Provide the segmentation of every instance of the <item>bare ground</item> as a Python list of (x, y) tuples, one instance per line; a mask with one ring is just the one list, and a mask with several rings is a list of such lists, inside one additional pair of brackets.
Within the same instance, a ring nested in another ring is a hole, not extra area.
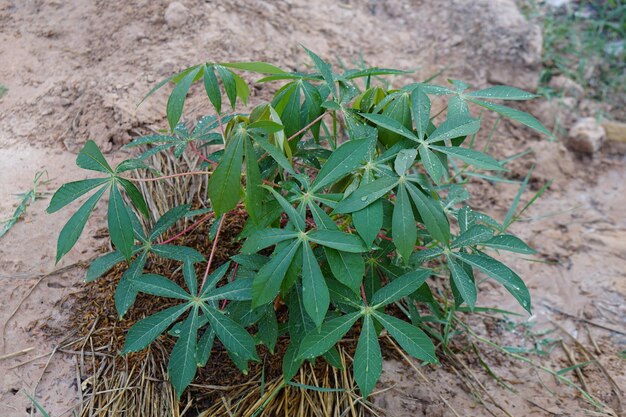
[[(447, 72), (436, 81), (455, 76), (482, 86), (499, 75), (488, 71), (490, 60), (470, 58), (477, 49), (466, 38), (466, 27), (446, 22), (446, 10), (435, 2), (321, 1), (311, 4), (304, 1), (187, 1), (188, 14), (184, 24), (175, 30), (164, 23), (167, 1), (0, 0), (0, 82), (10, 90), (0, 101), (0, 208), (3, 218), (11, 214), (18, 200), (11, 195), (28, 189), (36, 171), (46, 168), (52, 182), (42, 189), (52, 191), (64, 182), (81, 178), (82, 173), (74, 167), (75, 152), (90, 137), (117, 159), (122, 157), (118, 147), (149, 127), (163, 127), (164, 95), (159, 95), (137, 109), (136, 105), (155, 82), (177, 70), (204, 60), (265, 60), (290, 68), (302, 68), (307, 62), (297, 43), (303, 43), (329, 59), (356, 60), (360, 51), (370, 65), (417, 69), (414, 79), (422, 79), (447, 66)], [(502, 157), (533, 147), (535, 152), (513, 165), (512, 178), (519, 179), (535, 163), (534, 188), (553, 178), (554, 184), (526, 215), (535, 220), (516, 224), (513, 230), (539, 251), (538, 263), (512, 257), (507, 259), (528, 283), (533, 297), (534, 317), (519, 319), (521, 325), (473, 321), (477, 332), (503, 345), (529, 347), (542, 338), (531, 333), (561, 325), (562, 329), (548, 335), (575, 346), (568, 333), (588, 349), (622, 388), (626, 386), (624, 362), (618, 354), (625, 349), (626, 245), (625, 187), (626, 167), (623, 149), (606, 148), (592, 159), (579, 159), (558, 143), (542, 142), (524, 129), (502, 125), (491, 148)], [(26, 215), (0, 242), (0, 323), (2, 334), (0, 357), (0, 416), (25, 416), (30, 405), (25, 393), (35, 396), (55, 417), (69, 410), (80, 398), (74, 357), (53, 351), (63, 340), (45, 338), (40, 329), (44, 322), (62, 322), (67, 313), (58, 308), (58, 301), (77, 289), (83, 273), (82, 268), (69, 268), (60, 273), (46, 274), (90, 257), (94, 249), (104, 242), (98, 231), (105, 221), (99, 212), (91, 219), (77, 247), (57, 266), (53, 265), (56, 237), (72, 209), (53, 215), (45, 215), (46, 199), (35, 202)], [(516, 391), (506, 390), (482, 370), (474, 358), (463, 357), (472, 373), (462, 376), (460, 363), (422, 370), (427, 382), (405, 363), (387, 362), (380, 387), (387, 390), (374, 398), (391, 416), (534, 415), (583, 416), (591, 409), (576, 392), (537, 369), (482, 345), (488, 365)], [(473, 184), (474, 203), (501, 220), (516, 191), (515, 185)], [(616, 410), (621, 400), (599, 367), (589, 366), (582, 373), (591, 392)], [(488, 281), (481, 283), (481, 304), (515, 310), (514, 302), (497, 286)], [(550, 355), (528, 357), (557, 370), (570, 365), (558, 343)], [(191, 99), (188, 108), (201, 112), (203, 101)], [(9, 359), (3, 356), (33, 348)], [(483, 393), (471, 375), (485, 387)], [(265, 90), (253, 91), (259, 97)]]

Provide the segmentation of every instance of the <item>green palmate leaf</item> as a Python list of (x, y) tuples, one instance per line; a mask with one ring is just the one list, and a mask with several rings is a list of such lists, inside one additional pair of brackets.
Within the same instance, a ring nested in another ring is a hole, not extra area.
[(362, 327), (354, 358), (354, 378), (361, 391), (363, 398), (366, 398), (371, 392), (379, 379), (382, 372), (382, 356), (376, 330), (370, 315), (364, 315)]
[(305, 50), (309, 56), (310, 56), (318, 70), (319, 70), (324, 80), (327, 84), (330, 90), (333, 97), (338, 98), (337, 92), (332, 71), (330, 66), (327, 62), (323, 61), (320, 57), (305, 47), (304, 48)]
[(334, 230), (326, 230), (318, 229), (308, 233), (308, 238), (312, 241), (323, 246), (346, 252), (359, 253), (365, 252), (369, 249), (363, 244), (363, 241), (358, 236)]
[(531, 304), (529, 290), (519, 276), (505, 265), (484, 254), (478, 255), (460, 252), (453, 255), (466, 263), (478, 269), (502, 284), (517, 300), (526, 311), (531, 312)]
[(149, 213), (148, 209), (147, 204), (141, 193), (133, 183), (127, 180), (122, 178), (118, 178), (118, 180), (126, 192), (128, 196), (132, 202), (137, 211), (147, 218), (149, 217)]
[(72, 182), (64, 184), (55, 192), (46, 211), (49, 213), (53, 213), (59, 210), (78, 198), (95, 188), (111, 180), (108, 178), (97, 178), (95, 179), (90, 179)]
[(197, 363), (197, 347), (198, 309), (196, 306), (182, 325), (180, 336), (173, 348), (171, 352), (168, 367), (168, 372), (171, 382), (175, 389), (178, 398), (180, 398), (184, 390), (192, 381), (196, 373)]
[(403, 149), (398, 152), (394, 164), (394, 168), (397, 174), (401, 176), (404, 175), (407, 170), (411, 168), (417, 156), (417, 149)]
[(235, 78), (233, 73), (229, 70), (221, 66), (217, 65), (215, 67), (221, 79), (232, 109), (236, 108), (235, 107), (237, 95), (237, 86)]
[(266, 139), (259, 135), (254, 135), (253, 137), (256, 143), (257, 143), (277, 162), (279, 166), (292, 175), (296, 175), (296, 174), (291, 164), (281, 149), (270, 143)]
[(447, 117), (449, 118), (461, 116), (466, 117), (471, 117), (471, 112), (470, 114), (469, 107), (465, 100), (458, 95), (455, 95), (448, 100), (447, 113)]
[(238, 69), (257, 73), (266, 74), (276, 75), (283, 74), (289, 74), (281, 69), (271, 64), (264, 62), (254, 61), (252, 62), (238, 62), (220, 63), (220, 65), (225, 67)]
[(149, 237), (151, 242), (153, 241), (162, 234), (164, 233), (171, 227), (179, 220), (183, 218), (189, 211), (191, 207), (188, 203), (184, 205), (180, 205), (173, 208), (168, 211), (160, 217), (154, 226), (151, 232)]
[(173, 132), (182, 115), (184, 103), (188, 92), (196, 77), (202, 69), (202, 67), (197, 67), (186, 74), (183, 78), (178, 81), (171, 94), (168, 100), (167, 107), (167, 117), (170, 128)]
[(345, 285), (353, 291), (358, 294), (365, 270), (365, 263), (361, 254), (346, 252), (324, 247), (328, 263), (333, 274), (337, 279), (340, 282)]
[(192, 306), (189, 304), (182, 304), (166, 309), (139, 321), (129, 329), (124, 346), (122, 350), (122, 354), (126, 354), (132, 352), (136, 352), (145, 348), (161, 334), (171, 325), (187, 310)]
[(538, 97), (534, 94), (530, 93), (514, 87), (504, 86), (494, 86), (488, 88), (477, 91), (471, 92), (466, 96), (477, 98), (495, 99), (504, 100), (527, 100), (532, 99)]
[(413, 252), (417, 237), (417, 228), (413, 211), (406, 189), (405, 185), (400, 185), (397, 190), (396, 199), (392, 219), (392, 238), (398, 254), (401, 256), (405, 264), (407, 264), (411, 253)]
[(418, 139), (423, 140), (424, 138), (430, 122), (430, 118), (431, 104), (430, 100), (421, 87), (416, 87), (411, 94), (411, 105), (413, 121), (418, 134)]
[(224, 276), (228, 270), (230, 265), (230, 261), (223, 264), (219, 267), (213, 272), (207, 276), (206, 282), (201, 290), (201, 297), (203, 297), (210, 291), (215, 288), (217, 284)]
[(263, 266), (258, 272), (254, 279), (252, 287), (253, 303), (253, 307), (257, 307), (270, 302), (275, 298), (280, 289), (282, 282), (295, 255), (300, 246), (300, 241), (296, 240), (281, 250), (276, 252), (272, 259)]
[(373, 203), (397, 186), (398, 179), (394, 177), (384, 177), (360, 187), (347, 198), (338, 203), (334, 211), (337, 213), (351, 213), (362, 209)]
[(227, 143), (223, 157), (221, 158), (220, 163), (210, 178), (208, 189), (208, 194), (217, 217), (218, 217), (234, 208), (239, 201), (240, 197), (241, 182), (240, 179), (243, 160), (243, 155), (244, 141), (246, 137), (246, 133), (242, 126), (234, 127), (235, 131)]
[(117, 249), (129, 260), (132, 254), (132, 246), (134, 242), (134, 234), (130, 216), (127, 208), (117, 187), (111, 185), (108, 212), (108, 223), (111, 240)]
[(187, 262), (187, 261), (196, 263), (201, 262), (205, 259), (198, 251), (192, 248), (185, 246), (180, 246), (168, 244), (156, 244), (151, 246), (152, 252), (158, 255), (168, 259), (176, 260), (182, 262)]
[(241, 253), (246, 254), (252, 254), (286, 240), (298, 238), (299, 234), (296, 232), (283, 229), (271, 228), (263, 229), (256, 232), (249, 237), (248, 238), (241, 249)]
[(315, 180), (311, 186), (311, 192), (314, 192), (330, 184), (335, 182), (356, 169), (365, 159), (375, 144), (376, 142), (366, 139), (360, 140), (352, 140), (345, 143), (333, 152), (318, 174)]
[(203, 295), (203, 299), (210, 300), (223, 300), (248, 301), (252, 299), (252, 279), (248, 278), (241, 278), (208, 292)]
[(451, 257), (447, 257), (447, 264), (450, 270), (451, 278), (455, 285), (458, 292), (462, 299), (466, 302), (470, 309), (474, 308), (476, 302), (477, 294), (476, 286), (474, 281), (467, 273), (460, 264), (459, 264)]
[(212, 66), (208, 64), (204, 66), (203, 75), (203, 79), (205, 90), (210, 101), (219, 115), (221, 112), (221, 94), (218, 81)]
[(425, 280), (432, 274), (430, 270), (419, 269), (405, 274), (393, 280), (376, 292), (372, 298), (370, 304), (375, 308), (395, 302), (413, 293), (424, 284)]
[(262, 213), (262, 205), (266, 191), (261, 187), (262, 181), (261, 173), (259, 167), (253, 145), (249, 138), (245, 138), (245, 146), (246, 188), (245, 201), (247, 210), (251, 218), (258, 223)]
[(278, 324), (275, 312), (273, 308), (274, 307), (266, 308), (266, 312), (261, 318), (257, 324), (258, 328), (258, 332), (257, 334), (262, 343), (269, 349), (271, 353), (274, 353), (279, 333)]
[(152, 168), (143, 161), (144, 160), (138, 159), (129, 159), (131, 160), (126, 160), (117, 165), (114, 171), (119, 174), (127, 171), (141, 169), (150, 169)]
[(147, 253), (144, 251), (129, 267), (122, 276), (116, 288), (114, 297), (116, 310), (118, 313), (119, 318), (122, 318), (134, 303), (138, 292), (135, 281), (143, 272), (147, 257)]
[(512, 235), (505, 234), (501, 235), (495, 236), (493, 238), (483, 243), (487, 247), (518, 253), (525, 254), (534, 254), (537, 252), (530, 247), (520, 239)]
[(183, 274), (186, 285), (189, 291), (192, 296), (197, 296), (197, 289), (198, 285), (197, 281), (197, 277), (193, 262), (191, 261), (186, 261), (183, 265)]
[(248, 99), (250, 92), (249, 86), (246, 81), (236, 74), (231, 72), (234, 78), (236, 87), (236, 92), (237, 96), (241, 99), (242, 103), (244, 106), (248, 104)]
[(314, 255), (312, 250), (308, 244), (304, 244), (302, 252), (303, 254), (302, 277), (302, 289), (304, 305), (305, 309), (317, 327), (321, 325), (326, 315), (330, 301), (328, 289), (323, 275), (317, 260)]
[(450, 239), (450, 227), (447, 218), (440, 205), (423, 193), (412, 184), (406, 183), (410, 195), (418, 211), (424, 222), (425, 227), (434, 239), (447, 245)]
[(463, 161), (478, 168), (489, 170), (505, 171), (506, 170), (498, 161), (487, 155), (481, 152), (465, 148), (440, 146), (431, 145), (430, 148), (436, 150)]
[(426, 146), (419, 146), (419, 153), (424, 167), (429, 175), (433, 180), (436, 184), (440, 184), (443, 178), (447, 178), (447, 166), (444, 166), (440, 158)]
[(133, 279), (133, 282), (137, 290), (144, 293), (163, 297), (185, 299), (191, 299), (192, 297), (182, 288), (172, 281), (158, 274), (144, 274)]
[(357, 231), (367, 246), (371, 247), (374, 241), (383, 225), (383, 208), (382, 201), (379, 200), (360, 210), (353, 213), (352, 218), (353, 223)]
[(519, 122), (535, 130), (548, 136), (552, 137), (552, 133), (548, 130), (533, 116), (525, 112), (505, 106), (475, 99), (470, 99), (472, 102), (490, 110), (497, 112), (503, 116)]
[(218, 338), (226, 348), (231, 356), (246, 362), (250, 360), (258, 361), (259, 357), (256, 351), (254, 339), (249, 335), (243, 327), (214, 308), (203, 303), (202, 308), (208, 319), (212, 329), (214, 330)]
[(436, 357), (433, 343), (423, 331), (416, 327), (404, 321), (377, 311), (373, 315), (380, 323), (407, 353), (419, 359), (432, 363), (439, 363)]
[(298, 345), (292, 337), (283, 358), (282, 365), (282, 369), (284, 381), (290, 381), (298, 372), (303, 360), (297, 358), (299, 349), (299, 343)]
[(300, 346), (297, 359), (311, 359), (323, 354), (336, 344), (351, 328), (361, 315), (360, 311), (344, 315), (334, 319), (325, 322), (321, 327), (319, 331), (314, 330), (305, 336)]
[(472, 225), (469, 229), (462, 233), (452, 242), (452, 247), (461, 247), (479, 244), (489, 241), (493, 237), (493, 233), (492, 229), (482, 225)]
[(76, 165), (84, 169), (96, 171), (108, 174), (113, 174), (114, 172), (102, 154), (100, 150), (93, 140), (88, 140), (77, 156)]
[(198, 367), (202, 367), (206, 366), (212, 350), (214, 343), (215, 336), (215, 332), (209, 327), (204, 333), (200, 339), (197, 344), (196, 358)]
[(58, 263), (63, 256), (70, 251), (80, 236), (83, 230), (88, 218), (95, 206), (108, 187), (103, 187), (90, 197), (71, 217), (60, 232), (57, 244), (56, 262)]
[(409, 139), (417, 142), (418, 138), (407, 128), (401, 123), (394, 119), (387, 116), (381, 114), (367, 113), (358, 113), (363, 117), (376, 125), (399, 135)]
[(88, 270), (85, 278), (86, 282), (91, 282), (95, 280), (110, 270), (112, 267), (121, 262), (125, 259), (123, 255), (118, 251), (113, 251), (97, 258), (91, 263)]
[(280, 194), (271, 188), (266, 186), (263, 186), (271, 192), (274, 197), (278, 202), (289, 218), (291, 222), (297, 229), (301, 231), (305, 229), (305, 221), (302, 215), (298, 213), (294, 207)]
[(475, 119), (468, 116), (458, 116), (449, 118), (445, 121), (433, 132), (428, 137), (427, 142), (430, 143), (447, 140), (459, 137), (462, 137), (476, 133), (480, 127), (480, 119)]

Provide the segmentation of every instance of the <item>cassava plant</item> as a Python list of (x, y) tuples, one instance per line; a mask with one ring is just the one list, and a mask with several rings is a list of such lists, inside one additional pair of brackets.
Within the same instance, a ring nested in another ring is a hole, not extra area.
[[(96, 190), (67, 222), (58, 239), (57, 261), (73, 247), (96, 203), (108, 192), (108, 226), (114, 251), (94, 260), (87, 272), (87, 281), (95, 280), (121, 261), (129, 266), (116, 287), (115, 302), (120, 318), (131, 308), (138, 293), (178, 299), (180, 303), (136, 322), (128, 332), (122, 354), (142, 350), (166, 331), (177, 339), (169, 360), (170, 379), (179, 396), (193, 379), (197, 368), (206, 365), (216, 336), (239, 369), (246, 373), (249, 361), (258, 361), (257, 344), (264, 344), (272, 353), (279, 339), (289, 344), (282, 363), (285, 381), (292, 380), (303, 361), (321, 357), (338, 367), (336, 344), (353, 328), (359, 333), (353, 366), (354, 377), (364, 397), (370, 394), (382, 372), (382, 357), (378, 340), (383, 329), (410, 355), (428, 363), (439, 363), (432, 340), (443, 338), (436, 327), (418, 313), (429, 310), (439, 324), (445, 321), (441, 295), (433, 296), (434, 275), (450, 277), (441, 294), (462, 311), (474, 311), (477, 297), (476, 270), (501, 283), (529, 313), (531, 305), (528, 289), (518, 275), (486, 252), (500, 250), (528, 254), (534, 251), (518, 238), (506, 232), (511, 217), (502, 224), (464, 204), (470, 196), (464, 186), (470, 176), (487, 176), (476, 170), (505, 171), (505, 164), (472, 147), (482, 120), (471, 115), (469, 105), (480, 106), (548, 135), (548, 131), (531, 115), (492, 100), (529, 100), (535, 95), (511, 87), (497, 86), (471, 92), (464, 82), (452, 80), (449, 87), (418, 81), (393, 90), (375, 83), (382, 76), (407, 74), (399, 70), (375, 68), (337, 71), (313, 52), (306, 50), (315, 65), (312, 72), (287, 72), (271, 64), (259, 62), (201, 64), (185, 70), (159, 83), (148, 95), (169, 83), (174, 86), (167, 104), (168, 132), (137, 138), (126, 147), (143, 146), (143, 153), (112, 168), (91, 140), (77, 156), (77, 166), (105, 176), (64, 184), (52, 198), (48, 212), (55, 212), (90, 191)], [(191, 203), (173, 208), (153, 222), (142, 195), (127, 174), (128, 170), (145, 170), (143, 181), (164, 179), (153, 176), (145, 161), (150, 155), (167, 151), (179, 156), (188, 151), (200, 159), (205, 169), (176, 175), (206, 175), (210, 213), (191, 211)], [(224, 220), (236, 206), (243, 206), (248, 215), (240, 252), (224, 265), (211, 265)], [(260, 103), (247, 114), (224, 114), (223, 92), (233, 112), (238, 101), (247, 106), (249, 85), (235, 70), (264, 74), (258, 83), (283, 82), (270, 102)], [(208, 219), (214, 219), (213, 251), (205, 257), (194, 248), (173, 245), (164, 235), (179, 237)], [(196, 82), (203, 85), (214, 112), (194, 125), (180, 122), (188, 90)], [(144, 272), (148, 254), (179, 261), (183, 270), (185, 289), (168, 277)], [(446, 118), (432, 114), (431, 96), (448, 97)], [(179, 219), (201, 216), (191, 227), (178, 231)], [(277, 321), (276, 308), (284, 302), (289, 317)], [(203, 274), (198, 278), (195, 265), (206, 263)]]

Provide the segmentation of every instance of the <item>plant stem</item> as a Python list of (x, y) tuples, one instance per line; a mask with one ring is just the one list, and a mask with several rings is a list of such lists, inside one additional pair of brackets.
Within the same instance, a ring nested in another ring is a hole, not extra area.
[(361, 295), (365, 305), (368, 306), (368, 304), (365, 292), (364, 285), (365, 284), (361, 283), (360, 292), (361, 290)]
[(291, 140), (307, 130), (322, 119), (328, 113), (324, 112), (319, 116), (300, 130), (294, 134), (286, 140), (287, 142), (291, 141)]
[(218, 164), (215, 162), (210, 160), (203, 155), (201, 154), (192, 141), (189, 142), (190, 146), (190, 147), (193, 153), (197, 155), (201, 160), (206, 162), (212, 166), (216, 166)]
[(209, 258), (205, 272), (203, 278), (200, 289), (201, 290), (203, 289), (209, 274), (213, 259), (216, 251), (217, 245), (221, 231), (226, 215), (225, 213), (221, 218), (218, 227)]
[(161, 244), (166, 244), (170, 243), (179, 237), (191, 231), (201, 224), (203, 223), (210, 218), (213, 214), (214, 213), (210, 213), (206, 215), (206, 216), (192, 224), (192, 225), (188, 227), (179, 233), (162, 242), (158, 243)]
[(153, 178), (124, 178), (130, 181), (137, 182), (148, 182), (179, 177), (190, 175), (195, 175), (212, 174), (212, 171), (193, 171), (187, 172), (174, 174)]

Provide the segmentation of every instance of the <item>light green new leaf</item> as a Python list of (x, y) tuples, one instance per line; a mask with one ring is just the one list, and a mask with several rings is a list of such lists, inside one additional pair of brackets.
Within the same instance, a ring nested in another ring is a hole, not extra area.
[(111, 240), (117, 249), (129, 260), (132, 254), (132, 246), (134, 242), (134, 233), (129, 213), (127, 208), (117, 187), (111, 185), (108, 209), (108, 223)]
[(198, 318), (198, 309), (196, 306), (182, 325), (180, 336), (173, 348), (171, 352), (168, 367), (168, 373), (173, 386), (179, 399), (185, 389), (192, 381), (196, 373), (197, 363), (197, 340)]
[(339, 202), (335, 208), (334, 212), (339, 213), (351, 213), (362, 209), (373, 203), (393, 189), (398, 184), (398, 179), (393, 177), (383, 177), (360, 187), (347, 198)]
[(392, 303), (415, 292), (418, 288), (422, 286), (426, 280), (431, 274), (431, 270), (419, 269), (405, 274), (393, 280), (376, 292), (373, 296), (370, 304), (375, 308)]
[(65, 225), (61, 231), (57, 243), (57, 247), (56, 262), (58, 263), (63, 256), (70, 251), (80, 236), (83, 230), (89, 216), (97, 203), (107, 189), (107, 187), (103, 187), (92, 195), (72, 216)]
[(202, 67), (197, 67), (185, 75), (175, 86), (168, 100), (166, 110), (168, 122), (171, 130), (173, 132), (182, 115), (184, 103), (188, 92), (196, 77), (202, 69)]
[(308, 233), (308, 238), (312, 241), (323, 246), (346, 252), (359, 253), (366, 252), (368, 249), (357, 235), (350, 234), (334, 230), (327, 230), (317, 229)]
[(425, 227), (434, 239), (446, 245), (449, 245), (450, 235), (450, 226), (447, 218), (443, 210), (439, 204), (431, 198), (427, 196), (411, 183), (406, 183), (409, 193), (412, 198), (414, 203), (424, 222)]
[(526, 254), (534, 254), (537, 252), (530, 247), (520, 239), (512, 235), (504, 234), (502, 235), (494, 236), (493, 238), (485, 242), (484, 241), (484, 245), (491, 248), (503, 250), (517, 253)]
[(46, 211), (49, 213), (53, 213), (59, 210), (86, 193), (95, 188), (109, 181), (109, 178), (96, 178), (94, 179), (89, 179), (67, 183), (62, 185), (54, 194)]
[(375, 143), (376, 142), (366, 139), (360, 140), (352, 140), (345, 143), (335, 150), (332, 153), (318, 174), (315, 180), (311, 186), (311, 192), (315, 192), (320, 189), (330, 184), (335, 182), (356, 169), (365, 159)]
[(462, 299), (466, 302), (470, 309), (474, 308), (476, 302), (477, 294), (476, 286), (474, 281), (466, 272), (461, 265), (456, 262), (452, 257), (447, 257), (447, 264), (451, 273), (451, 277)]
[(500, 283), (514, 296), (524, 309), (531, 313), (531, 303), (529, 291), (525, 284), (519, 276), (504, 264), (484, 254), (478, 255), (459, 252), (453, 254), (464, 262), (480, 270)]
[(382, 356), (376, 330), (370, 315), (364, 315), (363, 320), (362, 327), (354, 357), (354, 378), (361, 391), (363, 398), (367, 398), (375, 386), (382, 372)]
[(270, 302), (274, 300), (280, 289), (282, 282), (293, 259), (301, 243), (298, 239), (294, 241), (274, 255), (258, 272), (255, 277), (252, 285), (253, 307), (257, 307)]
[(361, 254), (340, 251), (326, 247), (324, 249), (331, 270), (336, 279), (345, 285), (357, 294), (359, 293), (361, 284), (365, 270), (365, 262)]
[(533, 116), (528, 113), (502, 105), (497, 104), (474, 99), (470, 99), (470, 101), (483, 107), (498, 113), (505, 117), (515, 120), (533, 129), (550, 137), (552, 137), (552, 133), (548, 130)]
[(297, 238), (300, 235), (296, 232), (288, 230), (275, 228), (269, 228), (265, 229), (262, 229), (249, 236), (245, 242), (241, 250), (241, 253), (246, 254), (252, 254), (286, 240)]
[(324, 277), (313, 252), (309, 245), (305, 243), (303, 246), (302, 284), (303, 302), (305, 309), (317, 327), (321, 325), (326, 315), (330, 301), (328, 289)]
[(400, 255), (405, 265), (407, 264), (410, 256), (414, 249), (417, 238), (417, 228), (412, 206), (407, 193), (405, 185), (400, 185), (397, 190), (395, 204), (392, 217), (392, 238), (398, 254)]
[(93, 140), (88, 140), (77, 156), (76, 163), (80, 168), (96, 171), (108, 174), (113, 174), (114, 172), (102, 154), (100, 150)]
[(242, 169), (244, 141), (246, 137), (245, 130), (241, 127), (237, 126), (235, 132), (226, 145), (225, 151), (218, 166), (209, 179), (208, 194), (217, 218), (235, 207), (240, 198), (241, 181), (240, 178)]
[(436, 150), (463, 161), (478, 168), (489, 170), (504, 171), (506, 170), (498, 161), (487, 155), (481, 152), (465, 148), (440, 146), (431, 145), (430, 148)]
[(122, 350), (122, 354), (126, 354), (132, 352), (136, 352), (145, 348), (161, 334), (183, 314), (187, 310), (192, 306), (188, 303), (174, 306), (154, 314), (137, 322), (129, 329), (124, 346)]
[(529, 100), (537, 97), (537, 95), (530, 93), (514, 87), (498, 85), (469, 93), (467, 96), (477, 98), (507, 100)]
[(314, 330), (307, 334), (302, 341), (298, 352), (297, 359), (312, 359), (323, 354), (336, 344), (350, 329), (362, 314), (360, 311), (348, 314), (330, 320), (321, 325), (319, 332)]
[(238, 358), (243, 361), (253, 360), (258, 362), (259, 358), (256, 349), (254, 340), (246, 331), (243, 327), (233, 320), (226, 316), (216, 309), (203, 303), (202, 308), (208, 319), (212, 329), (214, 330), (218, 338), (226, 348), (230, 355)]
[(404, 321), (377, 311), (373, 315), (380, 323), (407, 353), (419, 359), (432, 363), (438, 364), (433, 343), (427, 335), (420, 329)]
[(285, 71), (271, 64), (264, 62), (254, 61), (252, 62), (235, 62), (221, 63), (219, 64), (225, 67), (232, 68), (258, 73), (265, 74), (277, 75), (282, 74), (288, 74)]
[(146, 274), (136, 277), (133, 281), (137, 290), (144, 293), (162, 297), (183, 299), (188, 300), (192, 298), (186, 291), (177, 284), (169, 279), (157, 274)]

